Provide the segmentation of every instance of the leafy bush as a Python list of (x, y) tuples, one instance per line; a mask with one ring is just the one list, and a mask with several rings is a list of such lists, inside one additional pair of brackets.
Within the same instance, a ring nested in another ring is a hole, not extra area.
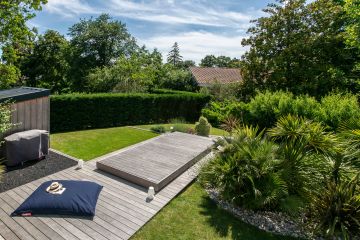
[(154, 126), (150, 128), (150, 130), (156, 133), (160, 133), (159, 134), (167, 132), (166, 131), (166, 130), (164, 126)]
[(195, 91), (197, 88), (197, 84), (194, 80), (189, 70), (177, 69), (170, 66), (166, 66), (164, 70), (166, 72), (160, 81), (159, 86), (162, 88), (185, 91)]
[(115, 126), (158, 123), (165, 122), (174, 118), (182, 117), (188, 121), (195, 121), (199, 116), (201, 110), (209, 100), (209, 96), (193, 93), (169, 94), (129, 94), (108, 93), (104, 94), (72, 94), (51, 96), (51, 132), (77, 130), (91, 128), (113, 127)]
[(324, 97), (319, 102), (315, 98), (304, 95), (295, 96), (291, 93), (281, 91), (273, 92), (266, 91), (265, 93), (258, 92), (258, 94), (247, 103), (231, 101), (217, 102), (212, 102), (205, 108), (202, 111), (203, 116), (207, 117), (214, 126), (218, 126), (230, 115), (237, 118), (247, 125), (259, 126), (261, 128), (271, 128), (280, 117), (285, 116), (289, 114), (302, 117), (324, 123), (332, 130), (336, 130), (341, 122), (360, 118), (360, 108), (356, 95), (346, 94), (338, 94), (334, 93)]
[(197, 134), (197, 135), (204, 136), (208, 137), (210, 133), (211, 127), (211, 126), (208, 122), (208, 121), (205, 117), (201, 116), (198, 122), (196, 122), (195, 126), (195, 130)]
[(360, 119), (360, 108), (357, 97), (356, 95), (348, 94), (332, 94), (326, 96), (321, 99), (321, 106), (320, 111), (315, 111), (316, 119), (319, 121), (323, 122), (329, 126), (333, 129), (337, 129), (341, 122), (348, 121), (352, 119)]
[[(12, 127), (13, 125), (10, 120), (11, 120), (11, 108), (9, 103), (0, 103), (0, 140), (2, 136), (2, 135)], [(0, 142), (0, 146), (2, 143), (4, 142)]]
[(274, 125), (278, 117), (283, 114), (287, 114), (291, 112), (291, 104), (293, 100), (293, 94), (280, 91), (272, 93), (268, 91), (263, 93), (259, 93), (248, 103), (249, 117), (252, 124), (260, 126), (261, 128), (266, 127), (270, 127)]
[(3, 134), (9, 130), (10, 130), (13, 125), (11, 122), (11, 109), (10, 104), (6, 103), (0, 103), (0, 179), (1, 181), (1, 176), (4, 170), (4, 166), (2, 165), (1, 152), (1, 145), (3, 144), (2, 137), (3, 139)]
[(207, 107), (202, 110), (202, 115), (207, 118), (210, 123), (215, 127), (219, 127), (228, 117), (230, 115), (240, 120), (244, 119), (248, 114), (247, 106), (245, 103), (241, 102), (230, 101), (220, 102), (215, 102), (213, 101), (209, 103)]

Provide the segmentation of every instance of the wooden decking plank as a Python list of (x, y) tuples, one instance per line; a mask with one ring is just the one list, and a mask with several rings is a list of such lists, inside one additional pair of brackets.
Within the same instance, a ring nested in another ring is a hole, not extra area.
[[(102, 185), (106, 186), (106, 188), (102, 190), (104, 191), (108, 191), (111, 195), (115, 195), (119, 198), (130, 203), (130, 204), (135, 205), (138, 207), (151, 213), (155, 213), (161, 206), (162, 205), (158, 206), (154, 205), (157, 203), (151, 204), (146, 204), (145, 199), (146, 201), (146, 193), (141, 194), (144, 196), (139, 195), (139, 191), (138, 194), (137, 194), (130, 191), (125, 191), (128, 189), (126, 188), (117, 188), (116, 183), (114, 182), (108, 182), (103, 179), (93, 172), (92, 171), (91, 174), (81, 171), (75, 172), (80, 175), (85, 174), (88, 176), (90, 176), (95, 180)], [(120, 194), (117, 193), (122, 192), (127, 195), (126, 196), (126, 197)], [(78, 176), (74, 175), (72, 176), (75, 178)], [(78, 178), (81, 179), (81, 177)]]
[[(32, 236), (36, 239), (43, 240), (49, 239), (45, 235), (29, 222), (26, 218), (20, 217), (14, 217), (13, 220), (17, 222), (19, 225), (23, 227), (25, 231), (26, 231)], [(0, 205), (4, 212), (5, 211), (7, 213), (9, 218), (11, 217), (9, 216), (14, 209), (14, 208), (11, 207), (10, 203), (8, 203), (3, 199), (3, 195), (1, 193), (0, 198)]]
[[(150, 208), (151, 205), (145, 205), (145, 196), (143, 199), (139, 198), (137, 198), (133, 195), (128, 195), (125, 197), (122, 195), (118, 194), (119, 191), (121, 191), (121, 189), (117, 189), (119, 190), (118, 192), (115, 188), (115, 191), (110, 191), (113, 190), (115, 187), (113, 182), (111, 185), (101, 180), (100, 180), (97, 182), (104, 185), (104, 187), (102, 191), (108, 192), (109, 194), (114, 195), (118, 198), (122, 199), (122, 200), (127, 202), (132, 205), (136, 205), (137, 207), (150, 213), (154, 213), (158, 208), (157, 207), (155, 211), (153, 208)], [(75, 175), (71, 175), (71, 177), (76, 179), (81, 180), (81, 177)], [(80, 174), (82, 173), (78, 172), (76, 173)], [(98, 180), (97, 178), (94, 180)]]
[[(96, 170), (95, 164), (89, 162), (85, 163), (84, 168), (80, 170), (76, 170), (72, 167), (8, 191), (4, 193), (0, 194), (0, 203), (6, 201), (13, 199), (14, 203), (9, 204), (9, 208), (14, 208), (22, 201), (30, 195), (42, 182), (49, 180), (73, 179), (76, 180), (87, 180), (96, 182), (104, 186), (99, 198), (95, 217), (92, 220), (83, 218), (71, 218), (63, 216), (53, 216), (24, 218), (27, 222), (18, 223), (12, 218), (8, 214), (4, 209), (0, 208), (0, 236), (6, 239), (35, 239), (35, 237), (29, 234), (31, 226), (36, 228), (48, 238), (53, 239), (51, 236), (61, 236), (57, 239), (98, 239), (103, 240), (124, 239), (128, 239), (147, 222), (163, 207), (174, 197), (182, 191), (187, 185), (193, 181), (196, 177), (201, 160), (176, 178), (161, 190), (157, 192), (153, 201), (146, 202), (147, 190), (143, 187), (138, 186), (121, 178)], [(38, 227), (39, 224), (44, 224), (44, 226)], [(23, 224), (27, 224), (26, 228)]]
[(33, 239), (35, 240), (35, 238), (29, 233), (16, 221), (13, 218), (9, 217), (8, 213), (6, 213), (1, 207), (0, 209), (0, 218), (3, 223), (10, 229), (12, 230), (14, 234), (15, 234), (21, 239)]
[(20, 238), (10, 229), (6, 226), (7, 225), (3, 223), (1, 219), (0, 218), (0, 223), (1, 237), (2, 235), (3, 239), (10, 240), (20, 240)]
[[(97, 173), (96, 177), (100, 178), (106, 182), (108, 182), (112, 187), (116, 187), (119, 189), (118, 190), (126, 192), (128, 194), (134, 195), (136, 197), (140, 197), (142, 203), (145, 198), (146, 198), (147, 194), (147, 189), (146, 189), (128, 181), (124, 179), (122, 179), (118, 177), (105, 172), (101, 172), (101, 174), (86, 166), (82, 171), (82, 172), (86, 172), (90, 174), (91, 175), (95, 173)], [(156, 205), (157, 206), (161, 207), (168, 201), (165, 199), (160, 198), (155, 200), (152, 204)], [(116, 181), (117, 185), (114, 185), (114, 181)]]
[[(39, 219), (31, 217), (25, 219), (30, 222), (30, 223), (41, 231), (47, 238), (52, 239), (65, 239), (62, 237), (51, 228), (47, 225), (42, 223)], [(9, 193), (5, 193), (0, 195), (0, 197), (15, 209), (16, 208), (23, 202), (23, 200), (20, 196), (10, 192)]]
[(171, 134), (166, 134), (162, 136), (137, 147), (101, 159), (97, 161), (97, 167), (101, 170), (105, 171), (145, 187), (153, 186), (157, 192), (158, 191), (184, 172), (205, 154), (208, 152), (213, 143), (211, 139), (176, 132)]
[[(100, 194), (99, 199), (99, 200), (103, 200), (103, 198), (106, 199), (110, 199), (106, 201), (111, 202), (117, 202), (120, 200), (117, 198), (112, 198), (106, 195)], [(124, 209), (131, 209), (132, 205), (129, 204), (124, 206)], [(142, 216), (147, 215), (143, 213), (145, 212), (139, 211), (137, 215), (138, 216)], [(74, 177), (70, 176), (70, 179), (75, 179), (73, 178), (77, 179), (77, 178), (75, 175)], [(138, 220), (140, 221), (136, 221), (139, 222), (143, 222), (143, 220)], [(153, 215), (149, 213), (149, 216), (151, 216)], [(134, 217), (133, 215), (132, 219), (132, 220), (134, 220), (136, 219), (133, 219)], [(62, 175), (61, 178), (64, 178)], [(48, 180), (51, 178), (46, 179)]]

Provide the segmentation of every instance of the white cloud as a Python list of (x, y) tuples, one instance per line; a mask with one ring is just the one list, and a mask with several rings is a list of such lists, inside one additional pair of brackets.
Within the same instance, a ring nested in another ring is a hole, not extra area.
[(47, 4), (44, 6), (44, 10), (61, 16), (63, 17), (70, 18), (77, 17), (82, 14), (98, 14), (102, 12), (99, 10), (89, 5), (86, 1), (80, 0), (49, 0)]
[(245, 36), (228, 37), (208, 32), (196, 32), (191, 32), (183, 33), (175, 35), (169, 35), (157, 36), (144, 40), (140, 40), (140, 42), (151, 48), (156, 48), (163, 54), (164, 60), (166, 60), (166, 56), (174, 42), (178, 42), (180, 48), (180, 52), (186, 61), (188, 59), (196, 61), (198, 64), (202, 58), (208, 54), (212, 54), (217, 56), (222, 55), (239, 58), (247, 49), (241, 46), (241, 41)]
[(259, 15), (259, 11), (249, 10), (245, 13), (230, 11), (210, 6), (208, 2), (199, 0), (189, 1), (162, 0), (137, 2), (129, 0), (113, 0), (103, 1), (100, 6), (92, 6), (90, 0), (49, 0), (45, 8), (48, 12), (57, 14), (67, 18), (71, 17), (76, 18), (82, 14), (93, 14), (108, 13), (113, 16), (122, 17), (126, 17), (139, 20), (172, 24), (186, 24), (221, 27), (236, 28), (246, 29), (249, 25), (249, 21)]
[[(128, 0), (115, 0), (99, 1), (97, 6), (94, 0), (49, 0), (45, 8), (48, 12), (76, 20), (84, 15), (96, 15), (102, 13), (108, 13), (114, 17), (124, 17), (152, 23), (154, 22), (167, 24), (163, 26), (160, 33), (158, 29), (147, 37), (142, 39), (138, 39), (138, 42), (145, 45), (150, 48), (156, 48), (163, 53), (165, 59), (167, 54), (174, 42), (179, 42), (181, 53), (185, 59), (190, 59), (199, 62), (206, 54), (223, 55), (239, 58), (244, 53), (246, 49), (241, 46), (241, 42), (242, 38), (246, 37), (246, 31), (250, 26), (250, 20), (258, 17), (264, 15), (260, 10), (251, 8), (247, 10), (237, 11), (233, 9), (225, 9), (211, 1), (197, 0), (144, 0), (140, 1)], [(167, 32), (169, 29), (173, 29), (182, 26), (176, 35)], [(191, 25), (197, 25), (207, 29), (202, 31), (196, 30)]]

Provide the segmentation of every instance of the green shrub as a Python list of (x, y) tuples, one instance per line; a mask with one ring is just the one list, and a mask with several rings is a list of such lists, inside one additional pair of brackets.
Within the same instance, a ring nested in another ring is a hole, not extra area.
[(106, 93), (102, 94), (72, 94), (51, 96), (51, 132), (78, 130), (92, 128), (100, 128), (127, 125), (146, 124), (168, 122), (170, 119), (182, 117), (188, 121), (195, 121), (200, 115), (201, 110), (209, 100), (210, 96), (193, 93), (169, 94), (133, 94)]
[(356, 120), (360, 119), (360, 109), (357, 97), (356, 95), (348, 94), (331, 94), (326, 96), (321, 99), (321, 107), (320, 111), (316, 111), (316, 118), (317, 120), (326, 124), (334, 130), (338, 128), (341, 122), (348, 121), (352, 119), (356, 119)]
[(246, 116), (248, 112), (246, 103), (240, 102), (231, 101), (219, 102), (215, 102), (213, 101), (209, 103), (207, 107), (202, 110), (202, 115), (207, 118), (210, 123), (215, 127), (219, 127), (229, 115), (231, 115), (236, 118), (240, 120), (241, 120)]
[(273, 92), (265, 91), (267, 92), (260, 92), (247, 103), (230, 101), (220, 102), (211, 102), (207, 107), (202, 110), (202, 115), (208, 118), (210, 123), (214, 126), (218, 126), (230, 115), (237, 118), (247, 125), (259, 126), (261, 128), (271, 128), (280, 117), (290, 114), (295, 116), (304, 117), (308, 119), (317, 121), (327, 125), (332, 130), (336, 130), (341, 122), (347, 121), (353, 119), (360, 119), (360, 107), (356, 95), (346, 94), (338, 94), (334, 93), (324, 97), (319, 101), (312, 97), (305, 95), (295, 96), (291, 93), (281, 91)]
[(160, 133), (159, 134), (167, 132), (166, 131), (166, 130), (164, 126), (154, 126), (150, 128), (150, 130), (156, 133)]
[(238, 205), (253, 209), (273, 209), (278, 207), (281, 200), (288, 195), (286, 183), (277, 171), (279, 164), (277, 157), (277, 150), (278, 146), (265, 138), (263, 132), (259, 132), (257, 128), (249, 127), (245, 127), (237, 131), (233, 138), (225, 138), (224, 151), (218, 154), (215, 159), (206, 164), (202, 169), (199, 176), (199, 180), (204, 186), (218, 189), (223, 198)]
[(291, 105), (293, 101), (293, 94), (280, 91), (272, 93), (272, 92), (267, 91), (263, 93), (259, 92), (248, 104), (249, 115), (248, 119), (253, 125), (257, 125), (261, 128), (273, 126), (278, 118), (285, 113), (285, 115), (291, 112)]
[(207, 119), (206, 118), (202, 116), (203, 117), (200, 117), (198, 122), (195, 125), (195, 130), (197, 134), (197, 135), (204, 136), (208, 137), (210, 133), (211, 128), (211, 124), (209, 124)]
[(11, 128), (13, 125), (11, 122), (11, 107), (9, 103), (0, 103), (0, 179), (1, 181), (2, 174), (4, 171), (4, 167), (2, 164), (4, 159), (2, 159), (2, 151), (1, 146), (3, 143), (2, 138), (3, 140), (4, 134), (4, 133), (11, 129)]

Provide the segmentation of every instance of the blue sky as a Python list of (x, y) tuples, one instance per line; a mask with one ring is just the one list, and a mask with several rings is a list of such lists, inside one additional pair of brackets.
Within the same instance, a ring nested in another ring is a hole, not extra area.
[(95, 17), (102, 13), (108, 13), (116, 19), (126, 24), (129, 31), (137, 40), (140, 45), (145, 44), (149, 49), (156, 48), (162, 52), (165, 58), (167, 53), (176, 40), (179, 44), (181, 53), (185, 59), (191, 59), (199, 62), (206, 54), (223, 55), (234, 57), (239, 57), (247, 50), (241, 46), (241, 39), (246, 37), (246, 31), (250, 25), (250, 20), (263, 15), (262, 10), (270, 0), (195, 0), (114, 0), (49, 0), (41, 12), (38, 12), (36, 17), (30, 21), (28, 25), (37, 27), (41, 33), (48, 29), (54, 29), (66, 35), (69, 28), (81, 18)]

